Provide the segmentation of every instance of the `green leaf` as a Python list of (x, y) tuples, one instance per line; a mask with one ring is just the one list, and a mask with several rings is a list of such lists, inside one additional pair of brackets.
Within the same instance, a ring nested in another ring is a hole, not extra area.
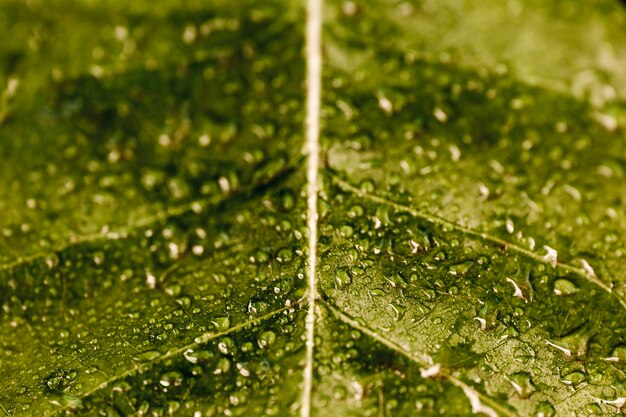
[[(0, 154), (3, 166), (0, 190), (0, 413), (11, 416), (115, 416), (310, 415), (326, 415), (349, 416), (476, 415), (499, 416), (620, 415), (626, 396), (626, 160), (625, 117), (626, 11), (615, 1), (596, 0), (582, 4), (566, 1), (466, 2), (326, 1), (324, 25), (320, 164), (307, 172), (304, 118), (306, 104), (305, 6), (291, 1), (202, 2), (88, 1), (8, 2), (0, 3), (0, 27), (13, 35), (0, 45)], [(312, 170), (320, 177), (316, 214), (307, 206)], [(318, 235), (314, 247), (309, 245), (311, 219)], [(313, 369), (311, 394), (307, 390), (307, 369)], [(312, 278), (309, 255), (317, 254)]]

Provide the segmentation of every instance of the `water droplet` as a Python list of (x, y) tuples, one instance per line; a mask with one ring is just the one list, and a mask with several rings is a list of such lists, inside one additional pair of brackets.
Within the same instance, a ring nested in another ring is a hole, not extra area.
[(348, 217), (352, 218), (356, 218), (360, 217), (364, 214), (364, 210), (362, 206), (358, 205), (351, 206), (347, 213)]
[(156, 350), (151, 350), (140, 353), (133, 358), (135, 361), (144, 362), (149, 362), (154, 360), (161, 356), (161, 352), (160, 352)]
[(611, 362), (618, 362), (625, 363), (626, 361), (626, 345), (617, 345), (613, 350), (610, 356), (610, 357), (604, 359)]
[(338, 269), (335, 274), (335, 280), (336, 286), (338, 289), (342, 289), (351, 284), (352, 280), (352, 279), (349, 273), (346, 269)]
[(165, 293), (171, 296), (175, 297), (179, 296), (182, 290), (181, 286), (179, 285), (173, 285), (166, 288), (164, 289)]
[(258, 338), (258, 343), (259, 347), (264, 348), (266, 348), (272, 345), (276, 340), (276, 334), (272, 331), (268, 330), (261, 333)]
[(527, 300), (523, 293), (521, 289), (518, 285), (514, 280), (510, 278), (506, 278), (506, 281), (512, 284), (513, 288), (514, 288), (514, 292), (513, 296), (516, 297), (523, 299), (524, 301), (528, 301)]
[(570, 281), (566, 279), (557, 279), (554, 284), (554, 291), (553, 289), (555, 295), (570, 295), (575, 293), (578, 291), (578, 287)]
[(147, 284), (149, 288), (155, 288), (157, 280), (155, 275), (148, 271), (146, 271), (146, 284)]
[(508, 376), (508, 380), (513, 386), (520, 397), (521, 398), (527, 398), (535, 392), (536, 388), (532, 381), (531, 376), (528, 372), (517, 372)]
[(597, 332), (597, 327), (591, 328), (581, 328), (568, 335), (553, 341), (547, 340), (546, 343), (551, 346), (559, 350), (568, 356), (580, 357), (584, 356), (587, 350), (587, 345), (590, 338)]
[(180, 297), (175, 300), (178, 304), (186, 308), (189, 308), (191, 304), (191, 300), (190, 298), (185, 296), (186, 297)]
[(227, 316), (223, 317), (219, 317), (211, 321), (211, 322), (214, 326), (218, 332), (223, 332), (229, 329), (230, 327), (230, 318)]
[(222, 358), (217, 362), (214, 374), (218, 375), (227, 373), (230, 369), (231, 363), (230, 365), (230, 361), (226, 358)]
[(45, 259), (46, 265), (51, 269), (55, 268), (59, 265), (60, 261), (60, 260), (57, 254), (50, 254), (45, 257)]
[(79, 397), (71, 395), (63, 394), (53, 399), (49, 402), (60, 407), (72, 409), (78, 408), (82, 405), (82, 401)]
[(388, 306), (392, 313), (394, 321), (399, 321), (403, 318), (405, 313), (407, 309), (407, 307), (403, 306), (396, 302), (395, 302), (388, 304)]
[(433, 111), (433, 115), (439, 122), (444, 123), (448, 120), (448, 115), (441, 109), (437, 107)]
[(201, 335), (194, 338), (194, 342), (200, 344), (201, 344), (205, 343), (209, 341), (213, 335), (210, 333), (205, 333)]
[(293, 193), (289, 191), (287, 191), (282, 194), (281, 199), (281, 204), (282, 208), (286, 211), (290, 211), (295, 207), (296, 199)]
[(186, 360), (193, 364), (201, 362), (206, 362), (210, 360), (213, 356), (213, 355), (210, 351), (202, 350), (197, 351), (193, 349), (187, 349), (183, 354)]
[(394, 275), (386, 276), (385, 278), (388, 283), (394, 288), (405, 288), (407, 287), (407, 283), (406, 281), (401, 275), (397, 274), (392, 274)]
[(183, 376), (180, 372), (174, 371), (170, 371), (161, 375), (159, 382), (163, 387), (177, 386), (181, 385), (183, 381)]
[(250, 370), (243, 364), (241, 363), (237, 363), (236, 366), (237, 369), (241, 375), (245, 377), (249, 377), (251, 374)]
[(416, 400), (415, 406), (417, 411), (419, 412), (425, 410), (433, 410), (435, 407), (436, 403), (436, 399), (432, 397), (421, 397)]
[(219, 349), (221, 353), (225, 354), (225, 355), (234, 353), (235, 349), (235, 344), (234, 342), (231, 338), (227, 337), (223, 337), (218, 344), (218, 349)]
[(591, 415), (591, 416), (596, 415), (600, 415), (602, 414), (602, 410), (600, 406), (598, 404), (594, 403), (588, 403), (585, 407), (585, 411)]
[(352, 236), (354, 232), (352, 227), (348, 225), (343, 225), (339, 230), (339, 235), (342, 237), (348, 238)]
[(573, 371), (562, 377), (561, 382), (565, 383), (565, 384), (574, 386), (575, 387), (579, 384), (585, 381), (586, 381), (586, 375), (584, 372), (580, 371)]
[(49, 374), (44, 380), (44, 385), (46, 390), (50, 392), (60, 394), (70, 389), (77, 377), (77, 372), (73, 370), (62, 369)]
[(210, 135), (206, 133), (204, 133), (198, 137), (198, 142), (201, 147), (205, 147), (210, 145), (212, 139)]
[(368, 193), (372, 194), (375, 190), (375, 185), (373, 181), (367, 179), (360, 182), (359, 187), (362, 192)]
[(181, 405), (181, 403), (177, 401), (169, 401), (167, 404), (167, 411), (168, 415), (172, 416), (180, 409)]
[(469, 270), (472, 267), (473, 263), (468, 261), (467, 262), (457, 263), (459, 264), (454, 264), (449, 267), (448, 271), (451, 275), (458, 276), (464, 276)]
[(393, 112), (393, 105), (391, 101), (387, 98), (383, 96), (380, 96), (378, 102), (379, 106), (385, 113), (390, 114)]
[(538, 404), (537, 408), (536, 413), (535, 412), (536, 417), (554, 417), (556, 414), (554, 407), (550, 402), (546, 401), (543, 401)]
[(291, 261), (293, 257), (293, 253), (291, 249), (285, 248), (281, 248), (278, 252), (276, 256), (276, 260), (280, 263), (285, 263)]

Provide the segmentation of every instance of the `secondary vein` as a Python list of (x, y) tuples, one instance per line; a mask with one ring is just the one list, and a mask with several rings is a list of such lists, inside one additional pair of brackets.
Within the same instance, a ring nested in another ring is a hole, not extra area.
[[(429, 367), (433, 365), (432, 359), (427, 355), (419, 352), (411, 351), (366, 326), (362, 325), (356, 320), (349, 316), (338, 308), (322, 300), (323, 305), (339, 320), (366, 335), (374, 340), (408, 359), (419, 366), (425, 367)], [(518, 417), (517, 414), (471, 386), (445, 370), (439, 369), (436, 376), (446, 379), (456, 386), (462, 389), (470, 402), (474, 412), (492, 416)]]
[(307, 217), (308, 239), (308, 307), (306, 319), (306, 355), (303, 379), (303, 390), (301, 404), (301, 417), (309, 417), (311, 412), (311, 400), (313, 376), (315, 322), (315, 304), (317, 296), (316, 288), (317, 258), (316, 252), (317, 238), (317, 222), (318, 218), (317, 207), (319, 160), (319, 120), (321, 97), (321, 40), (322, 0), (307, 0), (306, 41), (306, 62), (307, 66), (306, 81), (307, 86), (305, 132), (305, 152), (307, 156)]
[(289, 164), (274, 176), (268, 179), (225, 195), (218, 195), (196, 199), (180, 205), (176, 205), (135, 220), (130, 222), (124, 226), (113, 228), (109, 230), (107, 224), (103, 231), (91, 234), (75, 235), (70, 235), (67, 240), (49, 248), (45, 251), (23, 256), (4, 263), (0, 263), (0, 272), (7, 271), (63, 251), (76, 246), (97, 242), (102, 242), (126, 239), (135, 231), (165, 222), (171, 219), (176, 218), (191, 212), (197, 213), (219, 205), (232, 198), (251, 193), (273, 181), (279, 177), (290, 172), (295, 167)]
[[(361, 190), (337, 176), (332, 174), (332, 181), (345, 191), (352, 193), (358, 196), (380, 204), (384, 204), (392, 207), (398, 210), (411, 214), (413, 217), (420, 218), (432, 224), (451, 228), (468, 236), (495, 244), (541, 263), (552, 265), (550, 261), (546, 260), (543, 256), (513, 243), (489, 234), (469, 228), (433, 215), (415, 209), (380, 196), (368, 193)], [(585, 269), (561, 262), (556, 262), (553, 267), (567, 273), (578, 276), (603, 290), (605, 292), (614, 297), (621, 306), (626, 309), (626, 301), (613, 292), (611, 288), (597, 277), (595, 273), (591, 273)]]
[[(140, 364), (134, 364), (134, 367), (112, 376), (94, 387), (85, 391), (77, 396), (81, 399), (86, 398), (98, 392), (116, 382), (130, 376), (143, 371), (158, 363), (174, 357), (180, 355), (187, 350), (206, 344), (211, 341), (266, 320), (267, 320), (290, 309), (296, 304), (302, 302), (299, 299), (297, 302), (289, 306), (282, 307), (266, 314), (241, 323), (226, 330), (215, 333), (209, 332), (201, 334), (195, 338), (193, 342), (187, 344), (171, 350), (153, 360)], [(65, 414), (69, 410), (69, 406), (64, 406), (47, 415), (54, 416)]]

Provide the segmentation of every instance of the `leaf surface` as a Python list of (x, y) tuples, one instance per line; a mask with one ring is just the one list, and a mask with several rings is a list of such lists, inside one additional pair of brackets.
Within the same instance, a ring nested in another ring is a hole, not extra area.
[(314, 342), (312, 415), (370, 416), (448, 415), (531, 416), (620, 414), (626, 397), (626, 280), (624, 258), (626, 227), (624, 108), (624, 10), (618, 3), (598, 0), (587, 4), (526, 2), (398, 2), (382, 1), (326, 2), (325, 11), (318, 210), (315, 339), (306, 341), (307, 283), (307, 177), (303, 153), (306, 59), (303, 55), (305, 8), (294, 2), (143, 2), (2, 3), (0, 23), (15, 36), (0, 46), (1, 81), (8, 86), (0, 104), (0, 153), (4, 166), (0, 189), (0, 299), (0, 412), (13, 416), (95, 415), (118, 416), (300, 415), (307, 343)]

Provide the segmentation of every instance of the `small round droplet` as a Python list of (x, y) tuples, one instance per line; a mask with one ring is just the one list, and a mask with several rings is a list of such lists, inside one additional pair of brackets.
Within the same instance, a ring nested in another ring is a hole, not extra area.
[(349, 285), (352, 281), (352, 279), (350, 275), (347, 270), (343, 269), (338, 269), (335, 274), (335, 279), (336, 287), (340, 289), (343, 289)]
[(273, 331), (269, 330), (261, 333), (258, 339), (258, 343), (259, 347), (264, 348), (266, 348), (272, 345), (276, 340), (276, 335)]
[(521, 398), (527, 398), (534, 393), (536, 389), (534, 384), (531, 378), (531, 375), (527, 372), (517, 372), (508, 376), (509, 381), (513, 386), (516, 391)]
[(352, 218), (356, 218), (361, 216), (364, 214), (364, 210), (362, 206), (360, 205), (354, 205), (349, 209), (347, 213), (348, 217)]
[(50, 374), (45, 378), (44, 383), (45, 389), (50, 392), (60, 394), (69, 390), (73, 384), (77, 376), (77, 372), (73, 370), (61, 369)]
[(135, 361), (142, 362), (149, 362), (154, 360), (161, 356), (161, 352), (160, 352), (156, 350), (150, 350), (138, 354), (133, 358)]
[(539, 403), (535, 414), (536, 417), (554, 417), (556, 414), (554, 407), (551, 403), (547, 401), (544, 401)]
[(554, 294), (560, 296), (565, 296), (573, 294), (578, 291), (578, 287), (570, 281), (565, 279), (557, 279), (554, 284)]
[(626, 345), (621, 344), (623, 345), (618, 345), (613, 349), (611, 354), (609, 358), (605, 359), (612, 362), (616, 362), (625, 363), (626, 361)]
[(226, 374), (230, 369), (231, 363), (230, 365), (230, 361), (226, 358), (221, 358), (218, 362), (215, 369), (214, 374), (218, 375), (222, 374)]
[(368, 179), (361, 181), (360, 185), (359, 186), (361, 191), (367, 193), (373, 193), (375, 190), (375, 185), (373, 181)]
[(178, 386), (182, 384), (183, 380), (183, 376), (180, 372), (174, 371), (170, 371), (161, 375), (159, 382), (163, 387)]
[(214, 326), (218, 332), (223, 332), (229, 329), (230, 327), (230, 320), (228, 316), (224, 316), (226, 317), (219, 317), (211, 321), (211, 322)]
[(276, 260), (280, 263), (286, 263), (292, 260), (293, 256), (293, 253), (291, 249), (285, 248), (281, 248), (278, 252), (276, 256)]
[(587, 377), (585, 373), (581, 371), (573, 371), (562, 377), (561, 382), (562, 382), (568, 385), (571, 385), (575, 387), (579, 384), (585, 381), (586, 381)]
[(213, 355), (210, 351), (202, 350), (197, 351), (193, 349), (187, 349), (183, 354), (186, 360), (193, 364), (201, 362), (206, 362), (210, 360), (213, 356)]

